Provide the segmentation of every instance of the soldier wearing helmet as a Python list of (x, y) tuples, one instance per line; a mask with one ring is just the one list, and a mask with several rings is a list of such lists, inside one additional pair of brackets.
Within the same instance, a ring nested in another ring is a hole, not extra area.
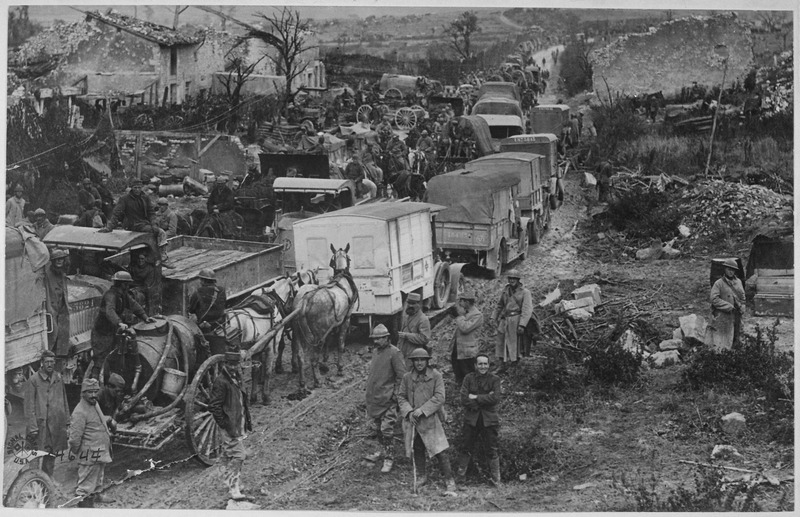
[(124, 271), (119, 271), (112, 276), (113, 286), (104, 294), (91, 334), (92, 352), (94, 362), (90, 377), (96, 379), (106, 359), (118, 343), (116, 340), (118, 335), (126, 330), (139, 319), (148, 322), (155, 322), (154, 318), (148, 317), (143, 308), (134, 299), (128, 289), (133, 280), (130, 274)]
[(45, 268), (44, 282), (46, 293), (46, 310), (51, 316), (54, 330), (48, 334), (48, 342), (49, 348), (57, 357), (56, 367), (57, 371), (62, 371), (64, 360), (68, 354), (70, 346), (69, 342), (70, 330), (67, 281), (67, 258), (70, 254), (62, 249), (53, 249), (50, 253), (50, 267)]
[(38, 208), (33, 212), (34, 226), (33, 224), (34, 232), (41, 241), (55, 226), (47, 219), (46, 211), (42, 208)]
[(85, 211), (94, 209), (96, 200), (101, 200), (101, 196), (95, 187), (93, 186), (90, 178), (86, 177), (81, 181), (81, 188), (77, 194), (79, 206), (79, 215)]
[(188, 310), (189, 317), (195, 320), (209, 342), (213, 354), (224, 353), (226, 344), (224, 340), (224, 332), (221, 339), (216, 334), (217, 329), (225, 322), (226, 291), (224, 287), (217, 284), (215, 272), (210, 269), (202, 269), (198, 275), (202, 283), (191, 296), (189, 301)]
[(710, 295), (712, 310), (712, 318), (708, 325), (705, 342), (719, 349), (730, 349), (735, 345), (739, 344), (741, 332), (741, 320), (745, 313), (745, 294), (742, 282), (738, 276), (739, 266), (736, 259), (730, 258), (723, 261), (724, 275), (713, 284)]
[(388, 330), (383, 324), (379, 324), (373, 330), (370, 336), (375, 346), (366, 385), (366, 404), (367, 416), (377, 428), (378, 441), (382, 444), (382, 450), (370, 455), (365, 458), (372, 463), (383, 457), (382, 473), (389, 473), (393, 467), (394, 459), (394, 428), (397, 420), (398, 400), (398, 392), (402, 378), (406, 371), (404, 359), (399, 349), (390, 344), (390, 334)]
[(445, 387), (442, 374), (437, 370), (429, 366), (430, 354), (423, 348), (417, 348), (408, 356), (413, 365), (412, 370), (403, 376), (398, 395), (399, 409), (402, 420), (406, 456), (413, 459), (413, 464), (416, 469), (416, 488), (426, 483), (426, 457), (438, 458), (447, 491), (453, 493), (456, 489), (449, 458), (445, 452), (449, 446), (443, 426), (444, 420), (444, 405), (446, 398)]
[(502, 373), (510, 363), (516, 363), (524, 352), (529, 353), (525, 346), (525, 333), (528, 324), (533, 315), (533, 309), (532, 296), (529, 290), (522, 285), (520, 275), (512, 272), (507, 275), (507, 284), (503, 290), (493, 314), (493, 319), (497, 327), (496, 356), (497, 360), (503, 362), (497, 373)]

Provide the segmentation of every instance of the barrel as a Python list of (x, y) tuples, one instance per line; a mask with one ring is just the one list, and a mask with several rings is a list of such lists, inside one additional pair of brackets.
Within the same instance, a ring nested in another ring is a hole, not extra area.
[(179, 184), (165, 185), (160, 185), (158, 190), (159, 196), (164, 197), (171, 195), (175, 197), (179, 197), (184, 195), (184, 188), (183, 184)]
[(165, 368), (162, 379), (161, 392), (173, 399), (177, 398), (180, 394), (186, 381), (187, 373), (171, 368)]

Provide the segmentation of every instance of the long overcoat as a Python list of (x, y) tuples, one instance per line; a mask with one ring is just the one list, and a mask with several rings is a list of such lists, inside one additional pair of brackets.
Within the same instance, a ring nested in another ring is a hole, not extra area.
[(705, 342), (715, 348), (730, 349), (738, 336), (741, 324), (741, 316), (740, 307), (745, 307), (745, 294), (740, 279), (736, 278), (730, 279), (723, 277), (716, 281), (712, 287), (710, 297), (712, 308), (712, 317), (708, 325)]
[(112, 449), (110, 435), (107, 425), (108, 417), (102, 413), (99, 404), (91, 405), (82, 398), (72, 413), (69, 430), (69, 449), (77, 457), (79, 465), (92, 465), (96, 463), (112, 463)]
[[(429, 457), (435, 456), (449, 447), (442, 423), (447, 419), (444, 407), (445, 399), (445, 387), (442, 375), (439, 371), (428, 366), (422, 374), (414, 370), (404, 374), (398, 396), (400, 413), (403, 427), (406, 456), (411, 457), (413, 449), (414, 432), (418, 432), (424, 444)], [(423, 415), (417, 421), (417, 425), (413, 427), (407, 415), (418, 408), (422, 409)]]
[(41, 370), (31, 376), (24, 388), (24, 411), (26, 419), (26, 433), (38, 432), (38, 436), (36, 445), (37, 449), (52, 452), (63, 451), (67, 446), (67, 428), (69, 412), (65, 388), (62, 376), (57, 372), (53, 372), (48, 382), (44, 372)]

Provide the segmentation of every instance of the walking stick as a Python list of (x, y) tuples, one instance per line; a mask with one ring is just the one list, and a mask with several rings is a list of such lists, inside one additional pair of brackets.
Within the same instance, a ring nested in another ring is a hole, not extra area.
[(414, 448), (414, 444), (416, 432), (415, 429), (415, 424), (412, 419), (412, 425), (411, 429), (412, 433), (412, 441), (411, 445), (412, 459), (413, 485), (413, 493), (417, 496), (417, 475), (415, 459)]

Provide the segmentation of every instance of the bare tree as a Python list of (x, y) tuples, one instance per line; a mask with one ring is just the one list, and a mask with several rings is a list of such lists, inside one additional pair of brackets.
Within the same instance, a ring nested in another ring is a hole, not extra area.
[(474, 33), (482, 31), (478, 24), (478, 19), (477, 14), (473, 11), (466, 11), (448, 25), (444, 27), (444, 31), (450, 38), (450, 43), (452, 47), (462, 59), (467, 60), (472, 59), (473, 55), (471, 45), (471, 38)]
[(234, 135), (238, 126), (240, 116), (238, 110), (242, 96), (241, 91), (243, 87), (253, 73), (256, 67), (262, 58), (250, 64), (246, 64), (242, 57), (230, 57), (226, 63), (225, 70), (228, 74), (217, 78), (225, 89), (228, 102), (230, 109), (227, 132)]
[(762, 11), (758, 13), (758, 17), (762, 22), (765, 27), (771, 32), (775, 32), (781, 25), (783, 21), (783, 14), (777, 11)]
[(189, 8), (189, 6), (181, 7), (176, 5), (174, 8), (173, 27), (171, 28), (176, 29), (177, 29), (179, 24), (179, 20), (180, 14), (182, 14), (185, 10)]
[(272, 61), (275, 65), (277, 72), (285, 78), (285, 89), (282, 100), (282, 112), (286, 109), (297, 92), (293, 91), (292, 82), (305, 71), (309, 64), (309, 60), (303, 59), (303, 54), (317, 47), (307, 42), (307, 38), (312, 32), (310, 24), (302, 19), (297, 11), (284, 6), (280, 13), (268, 15), (262, 13), (256, 14), (266, 22), (266, 29), (249, 27), (244, 39), (258, 39), (277, 50), (276, 54), (267, 53), (266, 57)]

